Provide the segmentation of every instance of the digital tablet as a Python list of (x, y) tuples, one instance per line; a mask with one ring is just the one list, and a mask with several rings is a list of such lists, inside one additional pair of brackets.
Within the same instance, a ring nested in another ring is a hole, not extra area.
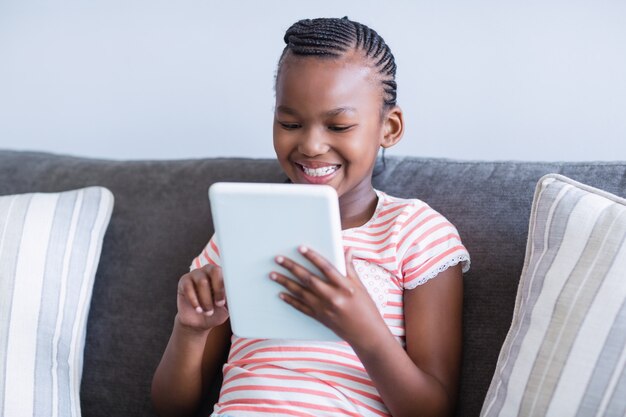
[(276, 271), (289, 275), (287, 271), (274, 262), (277, 255), (286, 256), (302, 264), (315, 273), (320, 272), (296, 250), (302, 244), (322, 254), (345, 276), (345, 260), (343, 252), (340, 215), (336, 191), (331, 186), (323, 185), (249, 183), (235, 183), (219, 182), (209, 187), (209, 197), (218, 248), (220, 256), (231, 326), (234, 334), (244, 338), (338, 341), (339, 337), (324, 325), (297, 310), (279, 298), (279, 293), (287, 291), (281, 285), (269, 279), (269, 272)]

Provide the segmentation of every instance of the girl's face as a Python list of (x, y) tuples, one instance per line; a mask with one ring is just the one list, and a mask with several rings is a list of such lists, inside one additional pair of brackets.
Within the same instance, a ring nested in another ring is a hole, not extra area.
[(300, 57), (288, 56), (283, 61), (276, 83), (276, 104), (273, 130), (274, 146), (278, 160), (287, 176), (295, 183), (328, 184), (336, 189), (340, 198), (348, 195), (357, 197), (372, 194), (371, 176), (379, 149), (385, 142), (385, 124), (381, 116), (382, 102), (382, 88), (371, 69), (359, 58), (322, 59), (317, 57)]

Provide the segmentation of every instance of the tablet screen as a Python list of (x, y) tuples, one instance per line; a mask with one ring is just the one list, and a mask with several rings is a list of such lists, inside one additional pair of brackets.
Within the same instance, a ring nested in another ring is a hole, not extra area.
[(279, 292), (285, 292), (285, 288), (269, 279), (269, 272), (274, 271), (289, 273), (274, 262), (275, 256), (282, 255), (295, 260), (314, 272), (319, 272), (296, 249), (301, 245), (305, 245), (317, 251), (337, 267), (340, 272), (345, 275), (345, 262), (343, 251), (339, 209), (336, 191), (328, 185), (245, 183), (223, 183), (214, 183), (208, 190), (217, 243), (219, 249), (232, 330), (238, 337), (313, 340), (340, 340), (336, 334), (322, 324), (295, 309), (279, 298)]

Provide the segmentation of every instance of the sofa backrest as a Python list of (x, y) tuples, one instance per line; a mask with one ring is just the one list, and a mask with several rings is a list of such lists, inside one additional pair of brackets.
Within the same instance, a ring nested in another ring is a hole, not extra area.
[[(206, 190), (215, 181), (282, 182), (286, 179), (274, 160), (225, 158), (167, 161), (126, 161), (100, 160), (30, 152), (0, 151), (0, 195), (38, 191), (53, 192), (93, 185), (106, 186), (116, 197), (113, 215), (106, 234), (92, 298), (84, 357), (81, 402), (84, 416), (152, 416), (149, 393), (151, 379), (169, 337), (176, 309), (175, 300), (177, 280), (188, 268), (191, 259), (201, 251), (213, 232)], [(461, 392), (456, 415), (465, 417), (478, 415), (512, 316), (518, 281), (523, 263), (531, 202), (536, 181), (545, 173), (555, 172), (626, 197), (626, 163), (541, 163), (462, 161), (408, 157), (387, 157), (384, 168), (374, 179), (374, 186), (394, 196), (420, 198), (445, 215), (457, 227), (472, 258), (472, 269), (465, 275), (464, 348)]]

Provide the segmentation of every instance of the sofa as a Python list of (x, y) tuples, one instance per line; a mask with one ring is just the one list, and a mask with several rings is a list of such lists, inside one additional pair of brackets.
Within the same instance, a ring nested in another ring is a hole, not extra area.
[[(270, 159), (214, 158), (179, 160), (105, 160), (37, 152), (0, 150), (0, 195), (36, 192), (57, 192), (95, 185), (109, 188), (116, 201), (102, 245), (88, 316), (80, 397), (81, 414), (86, 417), (153, 416), (150, 395), (151, 379), (169, 337), (176, 311), (176, 288), (178, 278), (187, 271), (192, 258), (202, 250), (213, 231), (206, 189), (215, 181), (284, 182), (285, 178), (276, 162)], [(471, 270), (464, 275), (464, 339), (462, 377), (456, 416), (478, 416), (491, 381), (501, 347), (510, 327), (524, 261), (533, 193), (538, 180), (546, 173), (558, 173), (622, 197), (626, 197), (626, 162), (558, 162), (472, 161), (396, 156), (387, 156), (378, 163), (374, 186), (394, 196), (420, 198), (442, 213), (456, 226), (472, 258)], [(214, 387), (199, 415), (207, 415), (218, 387)]]

